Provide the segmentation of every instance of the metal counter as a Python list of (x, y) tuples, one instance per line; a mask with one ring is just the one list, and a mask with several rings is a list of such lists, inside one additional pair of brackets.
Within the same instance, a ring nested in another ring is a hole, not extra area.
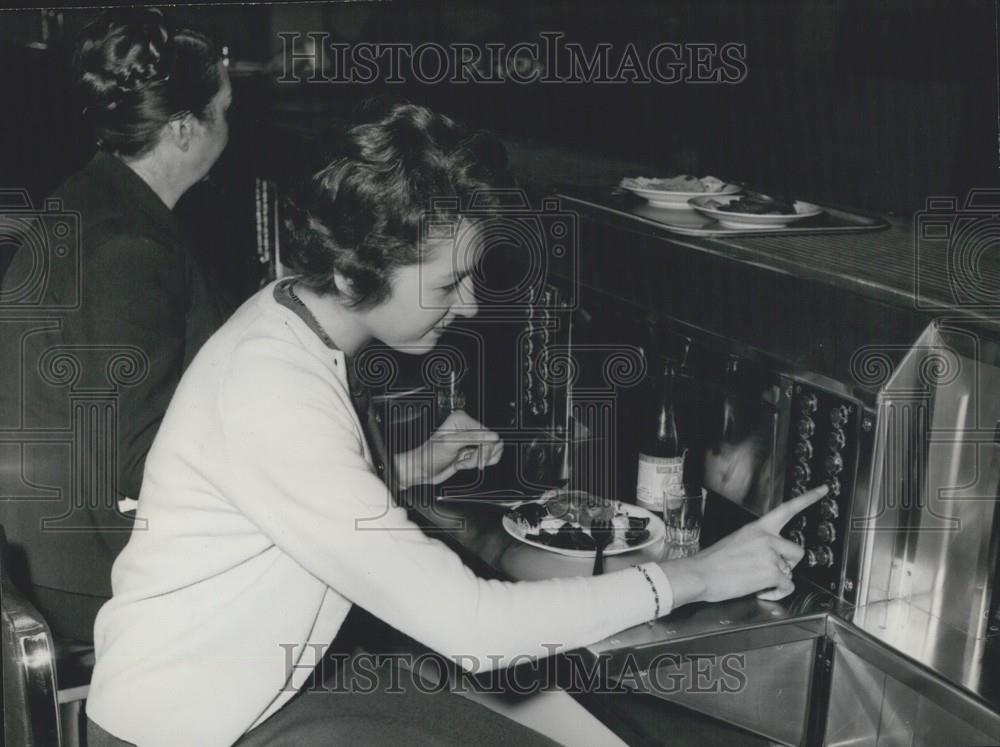
[[(677, 703), (786, 745), (897, 745), (954, 747), (1000, 743), (1000, 655), (997, 636), (982, 640), (937, 621), (914, 606), (899, 601), (879, 602), (856, 608), (798, 578), (796, 592), (778, 603), (749, 598), (687, 605), (650, 624), (638, 626), (587, 647), (586, 654), (604, 665), (611, 677), (630, 677), (636, 690)], [(413, 492), (406, 503), (426, 530), (449, 543), (482, 573), (519, 580), (590, 574), (592, 561), (553, 554), (519, 543), (499, 526), (504, 508), (467, 501), (438, 501), (428, 492)], [(706, 510), (705, 545), (753, 518), (723, 498), (710, 496)], [(699, 687), (699, 669), (705, 661), (716, 667), (727, 656), (737, 663), (739, 687)], [(606, 560), (608, 571), (663, 557), (663, 544)]]

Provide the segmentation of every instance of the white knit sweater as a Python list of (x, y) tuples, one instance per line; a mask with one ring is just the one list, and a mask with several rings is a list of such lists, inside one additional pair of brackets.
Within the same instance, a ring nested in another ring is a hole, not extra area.
[[(596, 577), (518, 583), (479, 579), (445, 544), (426, 535), (392, 504), (387, 489), (377, 475), (349, 396), (344, 355), (325, 346), (297, 315), (274, 299), (272, 284), (251, 298), (203, 347), (181, 381), (147, 459), (135, 530), (112, 570), (113, 598), (100, 610), (95, 631), (97, 660), (87, 707), (89, 717), (115, 736), (142, 745), (228, 745), (280, 708), (309, 675), (307, 666), (289, 668), (289, 644), (306, 664), (333, 639), (353, 602), (429, 647), (467, 666), (474, 656), (483, 670), (497, 665), (496, 656), (546, 655), (549, 643), (571, 650), (652, 618), (655, 606), (649, 582), (633, 568)], [(666, 614), (673, 601), (669, 581), (658, 565), (647, 564)]]

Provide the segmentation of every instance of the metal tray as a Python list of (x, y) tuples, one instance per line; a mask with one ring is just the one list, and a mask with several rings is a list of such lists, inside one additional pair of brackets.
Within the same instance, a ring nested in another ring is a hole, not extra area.
[(644, 200), (622, 190), (566, 188), (556, 190), (557, 196), (563, 199), (576, 201), (620, 215), (629, 217), (679, 235), (705, 237), (755, 236), (774, 235), (807, 235), (867, 232), (881, 230), (889, 226), (888, 222), (878, 216), (828, 205), (820, 205), (824, 212), (819, 215), (782, 227), (751, 229), (738, 229), (726, 228), (694, 210), (678, 210), (655, 207)]

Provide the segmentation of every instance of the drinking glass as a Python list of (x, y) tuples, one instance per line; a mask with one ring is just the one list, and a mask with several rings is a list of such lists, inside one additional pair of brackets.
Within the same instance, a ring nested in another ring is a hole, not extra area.
[(447, 381), (435, 385), (435, 398), (437, 422), (439, 426), (453, 411), (466, 409), (466, 398), (461, 386), (461, 381), (454, 371), (450, 371)]
[(668, 488), (664, 498), (664, 521), (666, 528), (666, 541), (671, 544), (680, 546), (687, 545), (695, 545), (699, 544), (705, 496), (704, 488), (674, 484)]

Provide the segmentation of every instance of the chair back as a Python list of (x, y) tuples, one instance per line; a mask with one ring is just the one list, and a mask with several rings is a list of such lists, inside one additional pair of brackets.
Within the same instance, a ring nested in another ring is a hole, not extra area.
[(6, 535), (0, 525), (0, 634), (2, 650), (2, 683), (3, 705), (0, 726), (4, 744), (28, 747), (47, 747), (61, 744), (59, 710), (55, 669), (55, 650), (52, 636), (44, 619), (14, 586), (8, 572)]

